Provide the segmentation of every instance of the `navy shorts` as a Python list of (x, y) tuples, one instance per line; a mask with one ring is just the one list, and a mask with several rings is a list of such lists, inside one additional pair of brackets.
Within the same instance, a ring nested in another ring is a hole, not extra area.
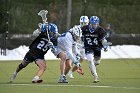
[(101, 57), (101, 49), (97, 48), (85, 48), (85, 54), (93, 53), (94, 55), (94, 57)]
[(23, 60), (26, 62), (30, 63), (39, 59), (45, 60), (44, 59), (44, 55), (37, 55), (30, 53), (32, 52), (27, 52)]

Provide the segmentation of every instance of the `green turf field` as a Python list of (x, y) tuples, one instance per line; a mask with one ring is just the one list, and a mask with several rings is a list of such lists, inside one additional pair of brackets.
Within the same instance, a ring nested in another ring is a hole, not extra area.
[(48, 64), (47, 69), (45, 73), (42, 78), (45, 81), (41, 84), (32, 84), (31, 81), (35, 74), (37, 69), (37, 66), (33, 63), (32, 63), (19, 73), (17, 77), (13, 83), (11, 84), (8, 83), (9, 79), (16, 68), (20, 61), (0, 61), (0, 93), (140, 93), (140, 59), (111, 59), (109, 60), (102, 60), (100, 65), (98, 66), (97, 67), (97, 71), (100, 77), (100, 82), (95, 84), (96, 83), (91, 83), (93, 82), (93, 78), (89, 71), (88, 64), (86, 61), (82, 64), (85, 73), (84, 76), (80, 75), (76, 72), (74, 74), (75, 79), (71, 79), (67, 78), (69, 82), (68, 84), (58, 84), (57, 81), (58, 80), (60, 71), (59, 70), (59, 59), (57, 62), (56, 60), (47, 62)]

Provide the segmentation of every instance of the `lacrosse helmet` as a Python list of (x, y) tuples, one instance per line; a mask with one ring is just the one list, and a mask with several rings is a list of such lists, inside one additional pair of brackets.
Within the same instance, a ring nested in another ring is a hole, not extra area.
[(48, 28), (50, 37), (53, 38), (58, 36), (59, 35), (58, 30), (58, 29), (57, 25), (53, 23), (49, 23)]
[(42, 32), (46, 32), (48, 29), (49, 31), (50, 32), (58, 33), (58, 28), (55, 24), (51, 23), (47, 24), (49, 23), (43, 23), (41, 26), (41, 30)]
[(49, 27), (47, 28), (49, 28), (49, 32), (58, 33), (58, 27), (53, 23), (49, 23)]
[(88, 16), (81, 16), (80, 19), (80, 26), (82, 27), (86, 25), (88, 25), (89, 21)]
[(72, 28), (72, 32), (74, 40), (76, 41), (81, 38), (82, 34), (82, 31), (80, 26), (75, 26)]
[(92, 16), (90, 19), (89, 30), (91, 33), (95, 31), (95, 30), (99, 24), (99, 18), (96, 16)]
[(50, 37), (50, 38), (55, 37), (59, 34), (58, 31), (58, 27), (53, 23), (48, 23), (50, 24), (47, 23), (43, 23), (41, 27), (41, 32), (45, 33), (46, 31), (47, 33), (47, 29)]

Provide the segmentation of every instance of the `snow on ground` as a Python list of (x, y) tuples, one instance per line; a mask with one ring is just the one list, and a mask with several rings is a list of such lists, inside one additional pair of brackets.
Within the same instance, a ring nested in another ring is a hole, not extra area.
[[(111, 59), (126, 58), (140, 58), (140, 46), (136, 45), (118, 45), (116, 46), (111, 46), (111, 50), (110, 48), (107, 52), (104, 52), (102, 49), (102, 59)], [(0, 55), (0, 60), (21, 60), (25, 57), (24, 56), (28, 50), (29, 50), (27, 46), (21, 46), (12, 50), (7, 50), (7, 54), (6, 56)], [(52, 60), (52, 59), (56, 60), (57, 58), (52, 54), (50, 50), (49, 50), (47, 54), (45, 55), (45, 59), (48, 60)]]

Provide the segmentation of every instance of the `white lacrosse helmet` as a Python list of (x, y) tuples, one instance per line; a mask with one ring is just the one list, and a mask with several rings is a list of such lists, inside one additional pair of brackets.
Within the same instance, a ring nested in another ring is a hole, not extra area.
[(75, 42), (79, 41), (82, 35), (82, 31), (80, 26), (74, 26), (71, 30), (74, 41), (77, 41)]
[(88, 25), (89, 21), (88, 16), (81, 16), (80, 19), (80, 23), (81, 27), (86, 26), (84, 25)]
[(82, 35), (82, 31), (80, 26), (76, 26), (76, 24), (72, 29), (73, 36), (74, 35), (78, 37), (81, 37)]

